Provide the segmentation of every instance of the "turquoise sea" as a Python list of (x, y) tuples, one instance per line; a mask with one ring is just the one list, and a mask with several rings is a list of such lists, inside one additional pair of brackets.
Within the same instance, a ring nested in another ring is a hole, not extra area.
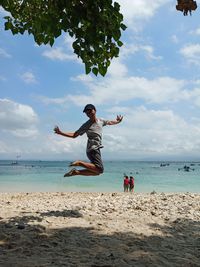
[(66, 192), (70, 191), (75, 192), (123, 192), (123, 176), (125, 172), (128, 175), (132, 174), (135, 178), (135, 192), (150, 192), (154, 191), (159, 192), (189, 192), (200, 193), (200, 162), (164, 162), (148, 161), (144, 162), (128, 161), (104, 161), (105, 173), (99, 176), (91, 176), (89, 177), (79, 176), (64, 178), (63, 175), (68, 169), (69, 161), (18, 161), (17, 164), (11, 160), (0, 160), (0, 192)]

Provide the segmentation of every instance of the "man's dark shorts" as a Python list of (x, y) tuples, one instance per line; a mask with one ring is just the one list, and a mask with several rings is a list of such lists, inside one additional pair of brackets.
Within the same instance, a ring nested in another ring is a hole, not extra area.
[(88, 159), (99, 169), (100, 173), (103, 173), (104, 169), (103, 164), (101, 157), (101, 153), (99, 148), (98, 150), (92, 150), (88, 152), (88, 151), (86, 152), (87, 154)]

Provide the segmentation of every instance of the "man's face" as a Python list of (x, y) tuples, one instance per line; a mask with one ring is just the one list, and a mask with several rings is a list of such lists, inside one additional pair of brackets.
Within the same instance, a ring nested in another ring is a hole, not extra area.
[(93, 118), (95, 116), (96, 112), (96, 110), (94, 109), (88, 109), (85, 111), (86, 115), (90, 118)]

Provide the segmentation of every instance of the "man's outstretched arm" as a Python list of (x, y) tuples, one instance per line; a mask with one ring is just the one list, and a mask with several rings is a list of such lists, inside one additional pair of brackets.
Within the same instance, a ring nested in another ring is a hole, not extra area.
[(56, 134), (71, 138), (76, 138), (76, 137), (80, 135), (76, 132), (68, 132), (66, 133), (61, 131), (57, 125), (54, 129), (54, 131)]
[(123, 116), (119, 115), (118, 114), (115, 120), (107, 121), (107, 125), (113, 125), (118, 124), (123, 120)]

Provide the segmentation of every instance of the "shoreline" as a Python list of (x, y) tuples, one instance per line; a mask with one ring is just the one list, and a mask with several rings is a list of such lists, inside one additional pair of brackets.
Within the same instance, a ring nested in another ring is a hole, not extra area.
[(0, 256), (0, 266), (9, 267), (72, 266), (92, 267), (103, 266), (142, 266), (199, 266), (200, 258), (200, 194), (193, 193), (88, 193), (48, 192), (50, 193), (0, 193), (0, 248), (2, 252)]
[[(37, 163), (30, 161), (21, 165), (8, 167), (2, 165), (0, 169), (1, 174), (0, 177), (0, 192), (30, 192), (28, 193), (41, 191), (46, 192), (123, 192), (123, 184), (124, 172), (128, 175), (131, 173), (135, 179), (135, 193), (149, 193), (155, 190), (156, 192), (173, 193), (184, 193), (188, 192), (195, 193), (200, 193), (200, 181), (199, 179), (200, 165), (191, 166), (190, 162), (186, 166), (196, 169), (188, 172), (183, 170), (185, 163), (174, 163), (160, 168), (161, 164), (157, 162), (154, 164), (147, 162), (122, 161), (117, 162), (105, 162), (105, 172), (100, 176), (96, 176), (82, 177), (78, 176), (66, 178), (62, 177), (64, 173), (69, 170), (66, 162), (42, 162), (38, 161)], [(29, 168), (27, 164), (31, 165)], [(182, 169), (179, 172), (178, 169)]]

